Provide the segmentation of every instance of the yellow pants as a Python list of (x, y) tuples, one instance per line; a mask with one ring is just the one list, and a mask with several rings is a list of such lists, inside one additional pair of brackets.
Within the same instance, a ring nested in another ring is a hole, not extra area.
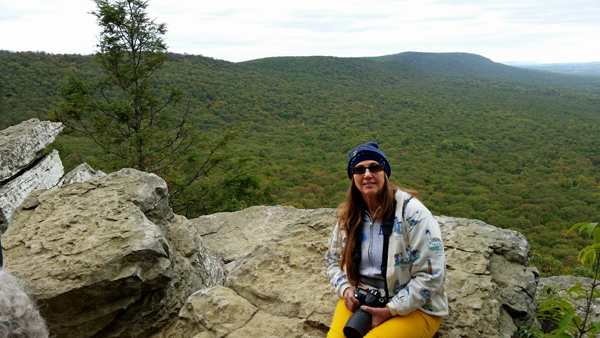
[[(394, 316), (383, 323), (379, 326), (369, 331), (363, 338), (431, 338), (437, 331), (440, 325), (442, 317), (429, 315), (420, 310), (416, 310), (406, 316)], [(327, 338), (345, 338), (343, 331), (344, 326), (353, 313), (348, 310), (345, 305), (342, 298), (337, 305), (333, 320)]]

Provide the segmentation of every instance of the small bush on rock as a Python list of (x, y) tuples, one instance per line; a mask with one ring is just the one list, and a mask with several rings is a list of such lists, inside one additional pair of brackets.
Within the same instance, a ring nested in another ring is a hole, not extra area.
[[(600, 298), (599, 283), (597, 283), (600, 264), (600, 228), (598, 228), (598, 223), (590, 223), (584, 222), (573, 225), (568, 233), (578, 229), (580, 234), (587, 230), (589, 237), (593, 238), (593, 244), (588, 246), (581, 250), (578, 259), (584, 265), (590, 267), (592, 274), (592, 282), (589, 286), (578, 282), (573, 286), (565, 290), (567, 295), (563, 296), (548, 286), (545, 286), (540, 296), (542, 299), (538, 305), (538, 312), (536, 315), (541, 321), (557, 323), (557, 327), (548, 333), (533, 329), (522, 328), (519, 332), (520, 337), (549, 337), (572, 338), (594, 337), (595, 333), (600, 331), (600, 322), (595, 322), (589, 323), (588, 319), (592, 305), (592, 300), (596, 298)], [(576, 315), (574, 306), (575, 302), (584, 298), (586, 301), (583, 318)]]

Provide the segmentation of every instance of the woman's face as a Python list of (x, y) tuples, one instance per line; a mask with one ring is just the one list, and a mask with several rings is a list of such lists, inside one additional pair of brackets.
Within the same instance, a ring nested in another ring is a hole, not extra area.
[[(385, 178), (384, 179), (385, 171), (381, 169), (379, 172), (373, 173), (368, 169), (367, 169), (364, 174), (354, 174), (354, 178), (355, 186), (359, 189), (362, 194), (364, 200), (374, 197), (378, 196), (382, 192)], [(373, 165), (379, 165), (378, 161), (370, 160), (366, 160), (358, 163), (355, 167), (363, 167), (367, 168)]]

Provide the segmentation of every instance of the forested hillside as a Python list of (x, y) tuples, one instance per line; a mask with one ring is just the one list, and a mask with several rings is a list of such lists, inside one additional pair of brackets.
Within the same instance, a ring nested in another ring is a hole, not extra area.
[[(566, 230), (575, 222), (600, 220), (600, 155), (598, 150), (600, 142), (600, 77), (567, 75), (509, 67), (472, 54), (403, 53), (379, 58), (294, 57), (267, 58), (240, 63), (232, 63), (199, 56), (170, 54), (168, 63), (158, 75), (155, 85), (178, 84), (186, 90), (194, 108), (193, 124), (209, 136), (233, 124), (243, 129), (243, 134), (231, 144), (235, 151), (255, 156), (252, 167), (266, 185), (271, 185), (275, 203), (306, 208), (335, 207), (342, 201), (349, 182), (345, 171), (348, 151), (357, 145), (369, 141), (377, 141), (392, 164), (392, 180), (403, 186), (419, 190), (426, 205), (436, 214), (480, 219), (496, 226), (517, 230), (526, 235), (534, 250), (560, 260), (568, 267), (575, 264), (578, 251), (587, 243), (575, 235), (565, 236)], [(44, 118), (55, 100), (64, 76), (76, 68), (92, 74), (95, 70), (88, 56), (0, 52), (0, 67), (0, 127), (4, 128), (31, 117)], [(73, 135), (63, 135), (56, 144), (69, 169), (83, 160), (104, 171), (114, 170), (92, 144)]]

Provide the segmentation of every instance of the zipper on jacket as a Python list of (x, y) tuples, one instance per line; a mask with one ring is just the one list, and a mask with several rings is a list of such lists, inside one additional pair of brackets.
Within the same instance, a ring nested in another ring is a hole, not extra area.
[(368, 216), (369, 226), (369, 247), (367, 251), (367, 253), (368, 265), (371, 266), (371, 270), (367, 271), (369, 277), (374, 274), (372, 270), (372, 266), (373, 264), (372, 259), (373, 239), (374, 241), (373, 228), (374, 221), (369, 212), (367, 210), (366, 215)]
[(368, 257), (369, 265), (372, 265), (371, 257), (371, 253), (373, 245), (373, 221), (371, 217), (369, 215), (370, 231), (370, 236), (369, 234), (370, 240), (368, 253)]
[[(378, 234), (374, 234), (373, 228), (375, 220), (374, 221), (373, 217), (376, 216), (381, 207), (380, 205), (375, 212), (373, 216), (372, 216), (367, 212), (369, 216), (370, 228), (370, 243), (368, 253), (369, 258), (369, 262), (372, 267), (372, 269), (374, 268), (372, 258), (371, 260), (372, 254), (373, 244), (375, 236), (378, 236)], [(378, 272), (371, 270), (369, 275), (375, 276)]]
[[(366, 216), (369, 223), (369, 227), (368, 231), (370, 232), (363, 234), (368, 237), (369, 237), (369, 241), (364, 243), (366, 247), (368, 244), (367, 255), (365, 262), (362, 263), (366, 265), (371, 265), (371, 258), (372, 238), (372, 226), (373, 222), (370, 213), (367, 211), (364, 212), (365, 216)], [(369, 269), (368, 271), (367, 269), (367, 275), (370, 273)]]

